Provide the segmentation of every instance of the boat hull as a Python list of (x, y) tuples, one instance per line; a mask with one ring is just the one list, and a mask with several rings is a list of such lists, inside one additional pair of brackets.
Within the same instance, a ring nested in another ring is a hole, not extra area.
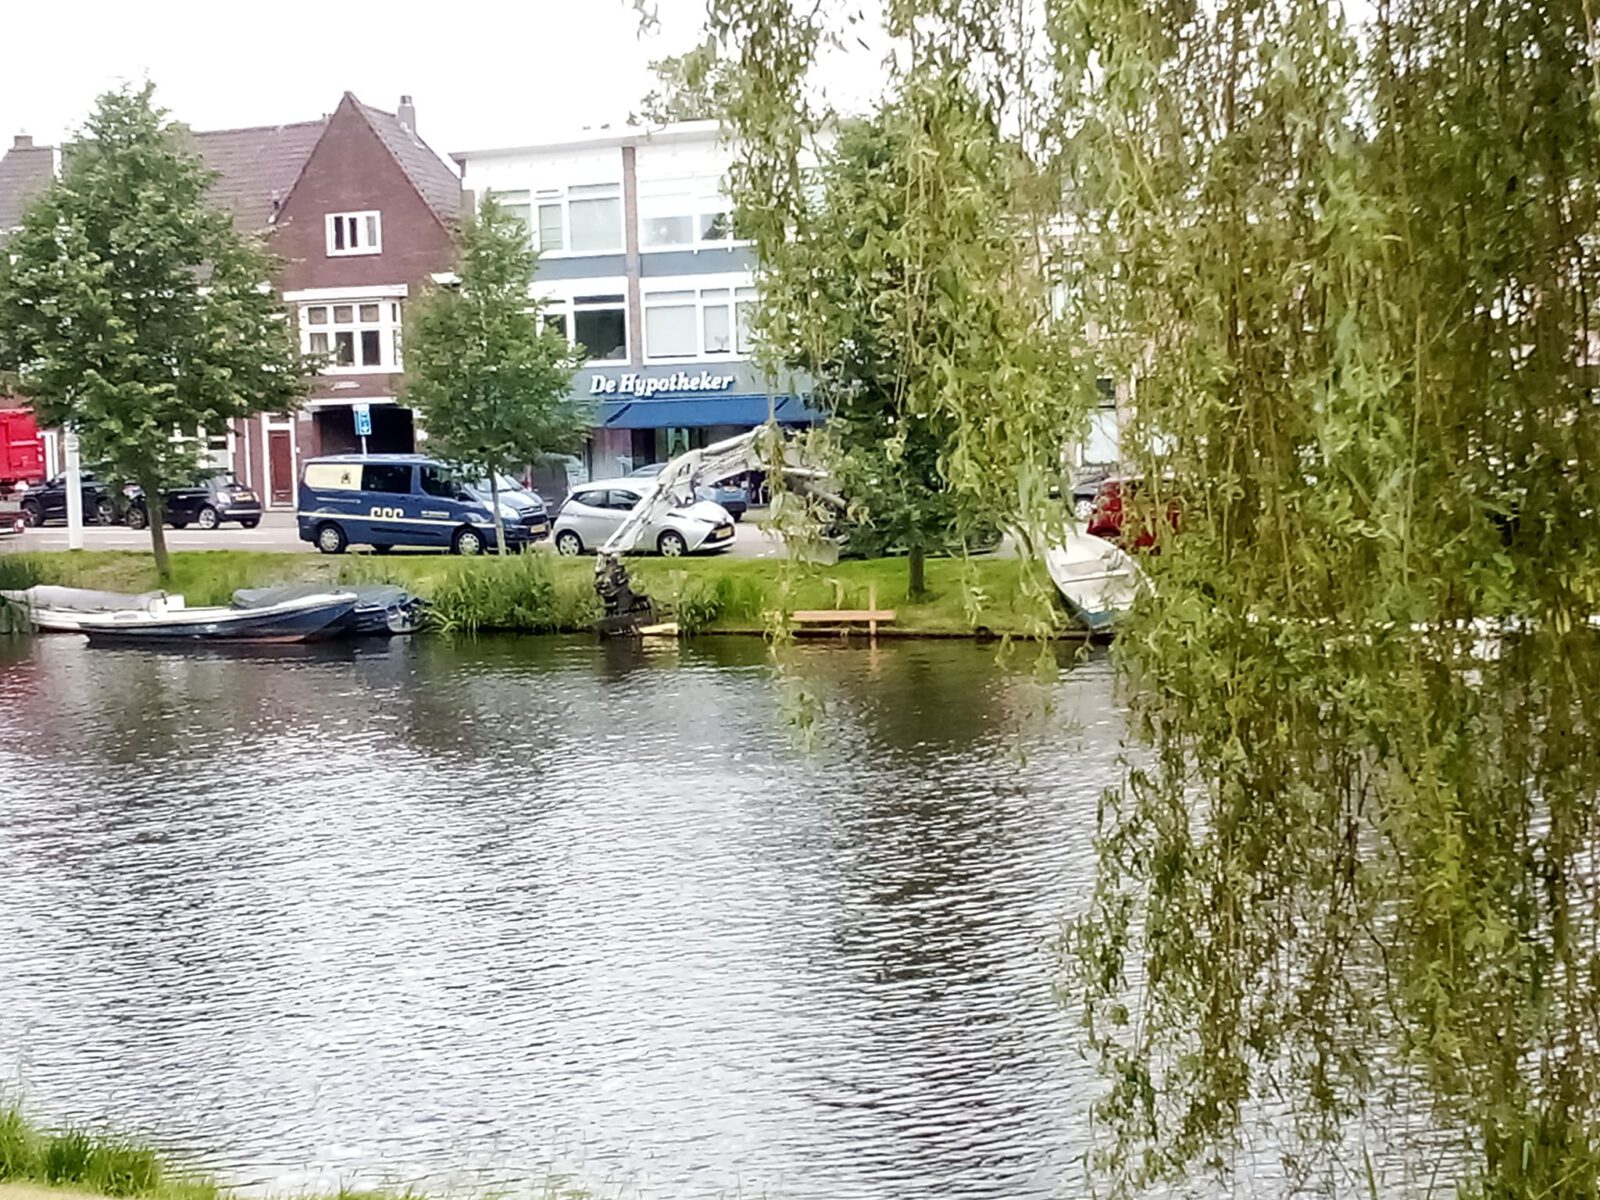
[(93, 645), (287, 643), (304, 641), (340, 632), (342, 623), (350, 617), (357, 600), (351, 593), (309, 598), (270, 609), (236, 609), (222, 608), (182, 610), (162, 616), (147, 614), (121, 614), (116, 618), (81, 620), (78, 627)]
[(1058, 544), (1051, 546), (1045, 554), (1046, 569), (1073, 615), (1094, 635), (1111, 634), (1121, 615), (1131, 607), (1142, 584), (1143, 575), (1136, 563), (1123, 551), (1108, 541), (1073, 530)]

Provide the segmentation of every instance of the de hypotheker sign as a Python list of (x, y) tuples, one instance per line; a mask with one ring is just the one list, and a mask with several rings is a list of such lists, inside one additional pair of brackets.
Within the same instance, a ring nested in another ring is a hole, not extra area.
[(596, 373), (591, 376), (590, 396), (623, 396), (639, 399), (665, 395), (725, 392), (733, 388), (737, 377), (732, 374), (714, 374), (709, 370), (691, 371), (678, 370), (662, 375), (647, 375), (635, 372), (611, 376)]

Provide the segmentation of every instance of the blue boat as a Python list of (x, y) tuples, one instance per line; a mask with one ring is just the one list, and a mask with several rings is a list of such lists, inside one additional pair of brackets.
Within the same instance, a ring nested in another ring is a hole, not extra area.
[(255, 608), (217, 607), (186, 608), (178, 597), (150, 607), (81, 617), (76, 628), (88, 636), (90, 644), (174, 644), (298, 642), (342, 633), (359, 599), (353, 591), (314, 593)]

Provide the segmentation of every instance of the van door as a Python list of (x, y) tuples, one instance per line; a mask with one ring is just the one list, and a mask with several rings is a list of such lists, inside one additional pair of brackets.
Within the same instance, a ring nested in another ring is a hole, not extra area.
[(386, 463), (366, 463), (362, 469), (362, 491), (366, 509), (361, 535), (351, 532), (351, 541), (362, 541), (377, 546), (427, 546), (439, 544), (430, 537), (430, 528), (419, 520), (418, 503), (421, 498), (415, 494), (414, 479), (417, 467), (411, 463)]
[(454, 532), (461, 524), (470, 523), (470, 507), (459, 500), (461, 489), (459, 483), (440, 463), (425, 463), (418, 468), (419, 491), (416, 500), (419, 516), (429, 522), (431, 545), (449, 546)]

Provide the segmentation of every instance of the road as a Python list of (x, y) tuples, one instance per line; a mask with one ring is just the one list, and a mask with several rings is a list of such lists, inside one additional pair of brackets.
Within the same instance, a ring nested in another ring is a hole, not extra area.
[[(249, 531), (232, 524), (209, 531), (192, 528), (166, 531), (167, 546), (174, 551), (221, 549), (273, 552), (282, 551), (315, 553), (314, 547), (299, 539), (293, 513), (268, 511), (258, 528)], [(782, 542), (758, 528), (759, 513), (752, 512), (736, 525), (735, 543), (727, 553), (735, 557), (761, 558), (783, 556)], [(92, 550), (148, 550), (150, 543), (148, 530), (134, 530), (121, 526), (88, 525), (84, 530), (84, 548)], [(8, 543), (6, 548), (20, 550), (67, 550), (67, 531), (64, 525), (51, 525), (26, 531), (19, 539)]]

